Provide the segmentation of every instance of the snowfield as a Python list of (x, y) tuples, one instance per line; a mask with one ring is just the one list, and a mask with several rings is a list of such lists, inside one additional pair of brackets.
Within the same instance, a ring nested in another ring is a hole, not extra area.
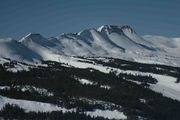
[[(64, 113), (70, 112), (68, 113), (76, 112), (76, 108), (71, 109), (67, 109), (59, 106), (47, 103), (38, 102), (34, 101), (24, 100), (20, 100), (19, 98), (19, 100), (6, 97), (0, 96), (0, 110), (2, 110), (5, 105), (8, 104), (12, 105), (16, 105), (23, 109), (27, 112), (45, 112), (60, 111)], [(93, 111), (87, 111), (79, 113), (81, 114), (85, 114), (90, 116), (94, 118), (98, 117), (102, 117), (104, 118), (120, 120), (120, 119), (122, 120), (127, 119), (127, 116), (122, 112), (117, 111), (119, 110), (106, 110), (96, 109)]]
[(117, 119), (117, 120), (121, 119), (122, 120), (127, 119), (127, 115), (126, 117), (123, 113), (116, 110), (111, 111), (109, 110), (102, 110), (96, 109), (95, 111), (91, 112), (87, 112), (84, 114), (90, 115), (92, 117), (102, 117), (110, 119)]
[(93, 82), (86, 79), (78, 79), (79, 82), (84, 85), (84, 84), (87, 85), (93, 85), (94, 83)]
[(1, 96), (0, 97), (0, 109), (1, 109), (7, 104), (16, 105), (23, 109), (27, 112), (47, 112), (58, 111), (62, 111), (64, 113), (69, 112), (73, 112), (76, 110), (74, 109), (66, 109), (52, 104), (39, 102), (34, 101), (22, 100), (13, 99)]

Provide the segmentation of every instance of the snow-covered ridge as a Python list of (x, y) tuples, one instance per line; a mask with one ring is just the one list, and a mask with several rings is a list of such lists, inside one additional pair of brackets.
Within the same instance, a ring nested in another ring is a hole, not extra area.
[(179, 38), (168, 38), (164, 37), (142, 36), (138, 35), (132, 27), (127, 25), (121, 25), (123, 26), (115, 25), (104, 25), (96, 29), (94, 28), (84, 30), (78, 33), (73, 33), (63, 34), (55, 38), (44, 38), (41, 34), (37, 33), (31, 33), (19, 40), (7, 39), (0, 39), (0, 57), (8, 58), (19, 61), (24, 62), (29, 62), (34, 63), (38, 61), (45, 60), (60, 61), (60, 56), (80, 56), (95, 57), (93, 56), (100, 57), (111, 57), (124, 59), (129, 60), (133, 60), (139, 62), (160, 63), (169, 65), (180, 66), (180, 53), (178, 52), (180, 49), (180, 45)]

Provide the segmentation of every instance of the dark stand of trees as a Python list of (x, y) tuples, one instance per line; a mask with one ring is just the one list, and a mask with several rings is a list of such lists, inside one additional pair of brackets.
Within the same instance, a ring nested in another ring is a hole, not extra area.
[[(9, 86), (12, 88), (9, 90), (0, 90), (0, 95), (18, 99), (34, 100), (36, 101), (47, 102), (59, 105), (67, 108), (71, 108), (78, 107), (80, 111), (92, 110), (98, 108), (105, 109), (102, 105), (97, 104), (93, 105), (76, 100), (71, 98), (81, 98), (81, 97), (109, 102), (122, 106), (122, 108), (116, 108), (121, 111), (122, 111), (127, 115), (129, 120), (138, 119), (138, 116), (141, 116), (150, 120), (180, 120), (180, 102), (178, 101), (167, 98), (158, 93), (154, 92), (148, 88), (149, 83), (156, 84), (158, 81), (150, 76), (144, 76), (121, 73), (117, 76), (115, 71), (113, 71), (109, 74), (103, 73), (97, 70), (89, 68), (85, 69), (76, 68), (72, 67), (66, 67), (59, 63), (47, 61), (44, 64), (48, 64), (48, 67), (43, 67), (33, 68), (28, 71), (23, 71), (15, 73), (8, 72), (3, 66), (0, 66), (0, 86)], [(83, 120), (96, 119), (85, 115), (76, 113), (72, 113), (62, 114), (61, 112), (43, 113), (26, 113), (21, 109), (16, 106), (7, 105), (0, 113), (1, 117), (9, 119), (15, 118), (16, 119), (56, 119)], [(180, 69), (178, 68), (163, 66), (157, 66), (163, 69), (154, 69), (158, 67), (156, 66), (153, 67), (149, 65), (130, 63), (123, 61), (119, 61), (115, 60), (108, 63), (101, 62), (102, 64), (119, 68), (133, 70), (142, 70), (171, 75), (178, 76), (180, 72), (168, 72), (168, 70), (178, 71)], [(17, 85), (22, 86), (26, 85), (44, 88), (54, 93), (54, 96), (49, 96), (49, 97), (41, 95), (35, 92), (28, 92), (30, 91), (23, 92), (13, 87)], [(82, 85), (77, 79), (81, 78), (87, 79), (97, 84), (94, 85)], [(100, 85), (107, 85), (111, 86), (111, 90), (100, 88)], [(130, 80), (141, 82), (141, 86), (127, 80)], [(142, 98), (146, 100), (144, 104), (138, 99)], [(122, 63), (126, 64), (126, 68), (121, 65)], [(59, 100), (63, 101), (63, 104), (59, 102)], [(104, 118), (102, 118), (95, 118), (100, 120)]]

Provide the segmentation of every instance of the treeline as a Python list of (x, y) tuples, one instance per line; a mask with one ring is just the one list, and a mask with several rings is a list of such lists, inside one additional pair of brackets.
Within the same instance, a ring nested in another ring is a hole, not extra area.
[(119, 68), (123, 70), (134, 70), (143, 72), (147, 72), (160, 74), (173, 76), (175, 77), (179, 77), (180, 75), (180, 68), (178, 67), (169, 66), (165, 65), (151, 64), (140, 63), (128, 61), (119, 59), (111, 58), (105, 58), (109, 61), (107, 62), (102, 61), (104, 60), (93, 58), (95, 59), (90, 59), (93, 61), (98, 64), (101, 64), (105, 66), (111, 66), (109, 67)]

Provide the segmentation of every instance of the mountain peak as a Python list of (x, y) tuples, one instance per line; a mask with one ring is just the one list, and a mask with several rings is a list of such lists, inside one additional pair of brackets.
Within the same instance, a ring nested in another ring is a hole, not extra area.
[(134, 32), (133, 28), (129, 25), (125, 25), (121, 26), (122, 31), (123, 30), (127, 30), (132, 33)]
[(31, 38), (38, 37), (42, 37), (42, 35), (38, 33), (30, 33), (24, 37), (27, 38)]
[(103, 25), (97, 29), (99, 32), (110, 32), (108, 33), (115, 32), (122, 33), (125, 31), (123, 30), (127, 30), (131, 33), (135, 32), (134, 31), (133, 28), (129, 25)]
[(97, 30), (101, 32), (102, 31), (109, 29), (111, 27), (108, 25), (104, 25), (100, 26)]
[(25, 40), (38, 40), (43, 38), (43, 36), (41, 34), (37, 33), (30, 33), (24, 37), (20, 40), (19, 41), (21, 42)]

